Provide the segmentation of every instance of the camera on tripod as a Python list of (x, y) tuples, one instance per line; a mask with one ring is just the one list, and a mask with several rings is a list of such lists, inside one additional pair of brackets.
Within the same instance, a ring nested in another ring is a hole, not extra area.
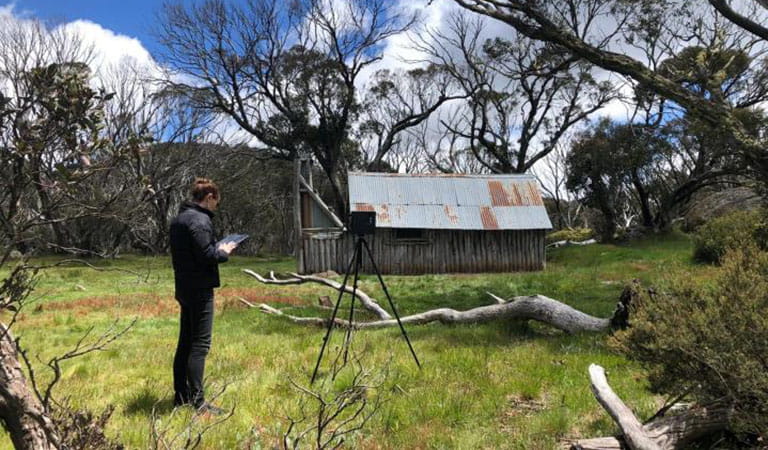
[(361, 236), (374, 234), (376, 225), (376, 211), (354, 211), (350, 213), (349, 228), (351, 233), (357, 236)]
[(398, 312), (375, 262), (372, 255), (371, 249), (364, 236), (374, 234), (376, 226), (376, 211), (354, 211), (350, 213), (348, 230), (354, 237), (354, 248), (351, 258), (344, 274), (344, 278), (338, 289), (339, 295), (330, 318), (327, 323), (327, 329), (311, 379), (310, 384), (314, 383), (315, 379), (332, 331), (337, 322), (336, 318), (343, 295), (346, 291), (349, 276), (353, 273), (353, 286), (351, 294), (350, 311), (346, 327), (346, 335), (343, 348), (344, 361), (346, 364), (352, 330), (354, 326), (354, 306), (360, 271), (363, 261), (363, 251), (367, 255), (369, 261), (388, 300), (403, 336), (418, 367), (421, 369), (421, 365), (400, 319)]

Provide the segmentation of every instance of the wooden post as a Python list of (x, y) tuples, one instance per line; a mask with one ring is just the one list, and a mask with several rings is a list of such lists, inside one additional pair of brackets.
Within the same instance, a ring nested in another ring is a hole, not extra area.
[(294, 190), (294, 222), (296, 230), (296, 241), (295, 248), (297, 263), (297, 272), (301, 274), (305, 273), (304, 255), (303, 246), (302, 230), (301, 209), (301, 193), (300, 182), (302, 163), (302, 159), (298, 156), (295, 160), (295, 170), (293, 192)]

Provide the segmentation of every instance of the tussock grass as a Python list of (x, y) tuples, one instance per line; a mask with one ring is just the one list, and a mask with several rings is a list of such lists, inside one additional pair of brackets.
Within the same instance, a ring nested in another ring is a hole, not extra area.
[[(499, 322), (472, 326), (429, 325), (407, 329), (425, 369), (418, 371), (397, 328), (355, 332), (352, 350), (361, 351), (368, 367), (390, 367), (383, 390), (387, 401), (363, 432), (348, 442), (350, 447), (378, 449), (485, 448), (536, 449), (556, 448), (562, 439), (614, 433), (614, 425), (591, 396), (586, 369), (591, 362), (606, 367), (613, 387), (642, 417), (651, 414), (660, 402), (647, 392), (645, 377), (636, 365), (607, 349), (605, 335), (593, 334), (570, 336), (540, 324)], [(24, 312), (16, 330), (31, 353), (45, 359), (65, 351), (90, 327), (104, 331), (114, 319), (140, 318), (132, 330), (108, 349), (67, 363), (58, 395), (70, 397), (76, 405), (100, 410), (113, 403), (117, 408), (107, 431), (131, 448), (146, 448), (152, 409), (166, 426), (183, 429), (185, 415), (171, 415), (172, 385), (171, 367), (178, 329), (169, 258), (127, 256), (112, 261), (89, 261), (108, 272), (75, 265), (44, 270), (36, 294), (39, 299)], [(324, 330), (297, 326), (243, 307), (238, 298), (267, 303), (299, 315), (327, 315), (329, 311), (316, 308), (318, 296), (337, 298), (333, 290), (315, 285), (263, 286), (240, 270), (288, 272), (295, 268), (292, 260), (235, 257), (220, 268), (224, 286), (218, 291), (213, 348), (208, 360), (209, 392), (227, 384), (227, 388), (217, 402), (236, 411), (230, 420), (207, 433), (203, 448), (270, 448), (278, 441), (286, 412), (295, 409), (300, 396), (289, 384), (290, 378), (306, 386), (318, 354)], [(548, 270), (535, 273), (459, 275), (391, 276), (385, 279), (402, 316), (438, 307), (466, 309), (491, 303), (486, 290), (503, 297), (539, 293), (555, 298), (591, 314), (605, 316), (611, 313), (625, 282), (637, 278), (648, 284), (675, 271), (688, 271), (693, 278), (707, 279), (709, 268), (691, 263), (691, 243), (686, 236), (671, 234), (623, 246), (599, 245), (555, 249), (548, 254)], [(388, 307), (374, 276), (364, 276), (360, 287)], [(324, 361), (323, 375), (338, 351), (343, 333), (336, 331)], [(10, 439), (2, 437), (0, 448), (11, 448)], [(56, 258), (44, 258), (34, 262), (52, 264)], [(361, 311), (357, 320), (370, 318)]]

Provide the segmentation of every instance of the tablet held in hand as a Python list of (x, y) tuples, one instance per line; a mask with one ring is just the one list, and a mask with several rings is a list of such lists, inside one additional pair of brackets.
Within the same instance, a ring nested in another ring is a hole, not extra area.
[(217, 242), (217, 246), (222, 244), (233, 243), (238, 245), (250, 237), (246, 234), (231, 234), (226, 236)]

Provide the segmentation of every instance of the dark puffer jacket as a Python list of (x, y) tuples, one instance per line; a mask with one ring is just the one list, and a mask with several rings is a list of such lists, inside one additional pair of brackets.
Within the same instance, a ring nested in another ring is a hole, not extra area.
[(178, 215), (172, 222), (170, 228), (170, 238), (171, 254), (175, 277), (175, 284), (177, 292), (191, 289), (211, 288), (220, 287), (218, 264), (227, 261), (228, 257), (224, 252), (217, 250), (213, 227), (211, 220), (213, 216), (212, 212), (191, 202), (185, 202), (181, 207)]

